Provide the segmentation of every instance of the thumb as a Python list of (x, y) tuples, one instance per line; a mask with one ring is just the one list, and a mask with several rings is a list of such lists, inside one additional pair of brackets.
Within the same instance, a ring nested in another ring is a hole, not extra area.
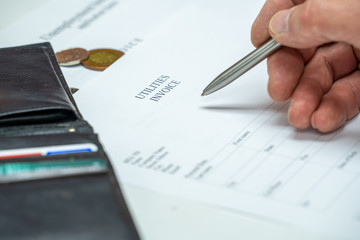
[(283, 45), (295, 48), (307, 48), (314, 47), (331, 42), (345, 42), (359, 48), (360, 44), (360, 0), (309, 0), (290, 9), (280, 11), (273, 16), (270, 22), (269, 27), (271, 36), (277, 41)]

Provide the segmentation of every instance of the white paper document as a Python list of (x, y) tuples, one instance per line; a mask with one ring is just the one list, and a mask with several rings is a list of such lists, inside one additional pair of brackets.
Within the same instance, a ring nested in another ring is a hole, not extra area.
[(246, 8), (247, 3), (240, 3), (236, 13), (196, 8), (185, 10), (168, 20), (127, 58), (117, 62), (95, 81), (90, 81), (78, 94), (77, 101), (84, 116), (94, 127), (99, 134), (113, 164), (119, 180), (161, 192), (188, 198), (231, 210), (247, 213), (330, 236), (337, 236), (346, 239), (359, 239), (360, 232), (360, 118), (353, 119), (344, 128), (329, 134), (321, 134), (313, 130), (298, 131), (287, 123), (287, 103), (276, 103), (269, 99), (266, 92), (267, 77), (265, 62), (256, 67), (229, 86), (207, 97), (200, 96), (206, 85), (227, 67), (252, 50), (249, 38), (251, 24), (259, 9)]
[[(0, 47), (11, 47), (49, 41), (56, 52), (70, 48), (79, 47), (89, 50), (101, 48), (107, 48), (119, 50), (125, 53), (124, 58), (145, 40), (147, 34), (155, 28), (171, 15), (183, 8), (187, 4), (180, 1), (152, 0), (154, 1), (130, 0), (79, 0), (75, 1), (69, 0), (58, 1), (54, 0), (49, 0), (40, 7), (24, 16), (17, 21), (0, 32)], [(101, 74), (101, 72), (90, 70), (79, 65), (71, 67), (61, 67), (62, 71), (70, 87), (79, 88), (81, 91), (82, 85)]]

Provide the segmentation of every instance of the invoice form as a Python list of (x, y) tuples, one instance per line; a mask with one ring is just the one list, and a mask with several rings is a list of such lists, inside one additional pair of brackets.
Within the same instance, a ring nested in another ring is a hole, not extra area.
[(241, 21), (241, 14), (247, 15), (245, 2), (243, 9), (226, 14), (210, 9), (190, 8), (169, 19), (126, 58), (115, 63), (98, 78), (88, 82), (78, 94), (77, 101), (82, 113), (99, 134), (113, 164), (119, 181), (125, 182), (157, 191), (211, 204), (222, 208), (263, 217), (270, 220), (331, 236), (337, 236), (346, 239), (358, 239), (360, 234), (360, 118), (356, 117), (343, 128), (330, 134), (322, 134), (312, 130), (296, 130), (287, 123), (287, 103), (274, 103), (266, 94), (267, 77), (265, 63), (256, 67), (226, 88), (206, 97), (200, 96), (204, 87), (217, 75), (252, 49), (249, 39), (251, 20)]

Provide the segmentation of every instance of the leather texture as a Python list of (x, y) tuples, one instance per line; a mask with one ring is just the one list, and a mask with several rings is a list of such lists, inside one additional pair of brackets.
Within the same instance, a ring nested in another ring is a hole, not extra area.
[(30, 45), (0, 49), (0, 150), (12, 150), (71, 144), (91, 143), (97, 145), (97, 152), (81, 153), (68, 153), (57, 156), (43, 156), (21, 157), (9, 159), (0, 159), (0, 165), (12, 163), (65, 160), (88, 159), (100, 158), (107, 163), (106, 173), (89, 175), (74, 175), (70, 177), (50, 177), (46, 179), (4, 184), (0, 184), (0, 202), (2, 214), (0, 218), (0, 239), (10, 239), (113, 239), (138, 240), (139, 236), (127, 207), (113, 169), (109, 160), (97, 136), (87, 121), (83, 119), (77, 107), (61, 71), (50, 43), (46, 42)]
[(59, 67), (50, 43), (45, 43), (0, 49), (0, 124), (23, 124), (49, 122), (53, 122), (67, 120), (73, 120), (82, 118), (72, 98), (68, 87)]

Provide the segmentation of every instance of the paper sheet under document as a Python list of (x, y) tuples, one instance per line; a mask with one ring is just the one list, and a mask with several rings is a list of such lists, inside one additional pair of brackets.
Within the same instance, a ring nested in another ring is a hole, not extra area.
[(331, 236), (339, 236), (345, 239), (359, 239), (360, 229), (360, 118), (353, 119), (344, 128), (329, 134), (321, 134), (312, 130), (299, 131), (288, 125), (287, 116), (288, 103), (276, 103), (269, 99), (266, 90), (267, 79), (265, 62), (256, 67), (226, 88), (206, 97), (200, 96), (204, 87), (224, 69), (252, 50), (249, 38), (251, 22), (250, 13), (254, 18), (257, 11), (250, 11), (245, 8), (226, 14), (221, 12), (191, 8), (176, 15), (154, 33), (127, 58), (117, 62), (98, 79), (87, 84), (77, 97), (80, 109), (98, 133), (112, 161), (119, 180), (165, 193), (192, 199), (234, 211), (244, 212)]

